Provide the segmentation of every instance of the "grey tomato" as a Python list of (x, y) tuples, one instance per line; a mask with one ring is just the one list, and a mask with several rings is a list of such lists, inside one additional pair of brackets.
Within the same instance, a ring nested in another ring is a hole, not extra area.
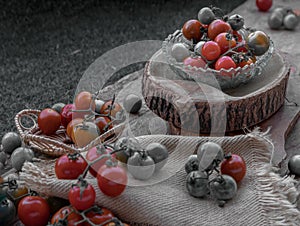
[(5, 164), (7, 159), (7, 157), (5, 153), (4, 152), (0, 152), (0, 163), (1, 163)]
[(198, 155), (193, 155), (189, 156), (189, 157), (185, 165), (185, 170), (188, 175), (190, 172), (199, 170), (199, 160), (197, 156)]
[(291, 10), (292, 12), (292, 8), (286, 7), (278, 7), (274, 9), (272, 13), (281, 13), (283, 16), (284, 18)]
[(223, 150), (220, 145), (217, 144), (213, 142), (206, 142), (199, 147), (197, 152), (197, 156), (199, 160), (199, 169), (201, 169), (207, 171), (213, 170), (213, 169), (219, 165), (224, 158), (224, 154)]
[(127, 137), (122, 137), (116, 141), (114, 145), (114, 149), (117, 150), (124, 149), (121, 151), (116, 152), (116, 156), (118, 160), (124, 163), (127, 163), (129, 157), (133, 155), (136, 150), (139, 150), (139, 146), (135, 140), (131, 138)]
[(236, 31), (241, 29), (244, 25), (244, 19), (241, 15), (237, 14), (233, 14), (235, 15), (232, 15), (229, 17), (227, 22), (229, 23), (232, 29)]
[(208, 177), (206, 173), (205, 172), (197, 171), (193, 171), (189, 173), (186, 179), (186, 186), (188, 191), (191, 196), (199, 198), (205, 197), (209, 192)]
[(205, 41), (201, 41), (199, 42), (195, 45), (194, 50), (195, 54), (199, 55), (200, 57), (202, 54), (202, 48), (205, 43)]
[(206, 24), (207, 25), (211, 23), (215, 18), (215, 14), (213, 12), (211, 8), (207, 7), (203, 7), (198, 13), (198, 19), (202, 24)]
[(13, 132), (9, 132), (5, 134), (2, 139), (2, 150), (8, 154), (11, 154), (14, 150), (22, 145), (22, 141), (20, 137), (17, 133)]
[(16, 207), (14, 205), (12, 201), (7, 198), (2, 198), (4, 199), (0, 200), (0, 219), (1, 225), (9, 225), (9, 223), (12, 223), (16, 215)]
[(286, 29), (290, 30), (294, 30), (298, 24), (299, 20), (297, 16), (295, 14), (291, 13), (290, 13), (286, 15), (283, 20), (283, 24)]
[(251, 33), (250, 33), (247, 38), (246, 41), (252, 53), (257, 56), (261, 56), (262, 55), (269, 49), (270, 43), (269, 37), (262, 31), (255, 31)]
[(189, 51), (185, 44), (181, 43), (175, 43), (172, 47), (171, 52), (171, 56), (178, 62), (183, 62), (183, 60), (190, 56), (190, 52)]
[(145, 150), (146, 150), (146, 153), (154, 160), (155, 164), (155, 171), (157, 171), (161, 169), (167, 162), (167, 161), (169, 154), (167, 148), (163, 145), (159, 143), (152, 143), (148, 145)]
[(96, 99), (95, 102), (95, 112), (99, 114), (101, 113), (101, 109), (105, 103), (103, 100)]
[(291, 157), (288, 162), (288, 166), (290, 173), (291, 173), (297, 176), (300, 176), (300, 155), (295, 155)]
[(129, 171), (134, 178), (141, 180), (146, 180), (150, 178), (153, 174), (155, 170), (155, 163), (152, 158), (145, 153), (142, 154), (137, 152), (135, 154), (128, 159), (127, 166), (128, 171)]
[(51, 108), (60, 114), (62, 110), (62, 108), (66, 105), (63, 103), (58, 103), (54, 104)]
[(138, 96), (134, 94), (129, 94), (124, 100), (123, 105), (126, 111), (130, 113), (134, 114), (138, 113), (142, 106), (142, 99)]
[(273, 12), (268, 18), (268, 24), (271, 29), (277, 29), (281, 28), (281, 27), (283, 23), (283, 15), (282, 13), (278, 11), (279, 12)]
[(19, 147), (12, 153), (11, 158), (12, 167), (19, 171), (21, 170), (23, 165), (25, 161), (32, 161), (34, 154), (32, 150), (28, 148), (23, 147)]
[(225, 175), (222, 175), (213, 179), (210, 183), (210, 192), (212, 196), (218, 200), (229, 200), (233, 198), (236, 195), (237, 191), (237, 184), (236, 182), (231, 176), (227, 175), (223, 174)]

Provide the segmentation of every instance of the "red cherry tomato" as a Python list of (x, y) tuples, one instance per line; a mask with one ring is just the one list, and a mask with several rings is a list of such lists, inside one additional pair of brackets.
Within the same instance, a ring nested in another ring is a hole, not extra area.
[(230, 49), (235, 47), (236, 45), (236, 41), (233, 36), (232, 34), (223, 32), (225, 33), (221, 33), (218, 35), (217, 36), (214, 41), (218, 44), (221, 50), (221, 55)]
[[(112, 104), (112, 100), (106, 102), (105, 103), (102, 107), (100, 111), (101, 114), (108, 114), (111, 106)], [(122, 110), (122, 109), (121, 105), (115, 102), (114, 103), (114, 104), (111, 111), (111, 116), (116, 117), (116, 114)]]
[(85, 210), (93, 206), (95, 202), (96, 193), (92, 185), (88, 184), (87, 184), (84, 189), (82, 193), (81, 192), (81, 188), (79, 187), (84, 185), (72, 186), (72, 187), (69, 192), (68, 197), (69, 200), (71, 205), (77, 210), (80, 211)]
[(39, 226), (43, 226), (47, 225), (49, 217), (50, 217), (50, 209), (48, 204), (44, 198), (37, 196), (26, 196), (19, 202), (18, 207), (18, 216), (22, 223), (26, 226), (33, 226), (31, 225)]
[(243, 158), (240, 156), (236, 154), (231, 154), (231, 157), (224, 159), (220, 165), (221, 173), (224, 174), (228, 175), (234, 178), (237, 183), (241, 181), (244, 177), (246, 173), (246, 164)]
[(208, 41), (203, 45), (202, 50), (202, 56), (206, 59), (210, 61), (212, 60), (216, 60), (220, 56), (221, 52), (221, 50), (219, 46), (216, 42), (212, 41)]
[(66, 104), (61, 111), (61, 124), (66, 128), (68, 124), (73, 118), (73, 117), (74, 112), (72, 111), (76, 109), (74, 104)]
[(212, 22), (211, 23), (208, 28), (208, 37), (212, 40), (214, 40), (218, 34), (225, 32), (232, 32), (232, 28), (231, 28), (230, 24), (220, 19), (217, 19)]
[(259, 10), (265, 12), (267, 11), (271, 8), (272, 4), (272, 0), (256, 0), (256, 5)]
[[(105, 208), (99, 208), (99, 211), (92, 210), (88, 212), (85, 214), (88, 219), (93, 223), (96, 225), (99, 225), (105, 222), (110, 220), (114, 217), (113, 213), (109, 210)], [(85, 222), (84, 226), (88, 226), (91, 225), (87, 222)]]
[(221, 70), (222, 68), (226, 70), (230, 69), (231, 68), (236, 68), (237, 66), (236, 64), (231, 57), (227, 56), (223, 56), (221, 57), (216, 61), (215, 66), (215, 70)]
[(104, 129), (112, 129), (113, 125), (111, 123), (108, 127), (107, 125), (112, 121), (108, 118), (110, 117), (103, 117), (99, 116), (101, 117), (97, 117), (94, 122), (95, 122), (95, 123), (98, 127), (100, 131), (101, 135), (102, 134), (107, 131)]
[(41, 131), (46, 135), (51, 135), (55, 133), (59, 128), (61, 124), (61, 115), (54, 110), (49, 108), (45, 108), (47, 109), (42, 110), (39, 115), (38, 118), (38, 125)]
[(75, 212), (74, 212), (73, 208), (69, 206), (65, 206), (60, 209), (52, 216), (51, 220), (51, 224), (53, 225), (61, 220), (65, 220), (67, 224), (65, 225), (70, 226), (84, 226), (84, 223), (76, 224), (78, 222), (82, 220), (83, 219), (80, 215)]
[(113, 197), (119, 196), (125, 190), (127, 183), (128, 179), (126, 171), (121, 167), (119, 166), (110, 166), (104, 165), (99, 169), (98, 173), (97, 178), (98, 185), (100, 189), (105, 195)]
[[(108, 154), (114, 150), (108, 147), (103, 151), (103, 154), (99, 153), (98, 154), (97, 147), (93, 147), (87, 152), (86, 159), (91, 162), (92, 161), (93, 161), (100, 157), (100, 156), (104, 154)], [(104, 165), (109, 158), (104, 158), (98, 161), (89, 168), (89, 172), (95, 177), (97, 176), (97, 173), (100, 168)], [(114, 159), (116, 159), (116, 154), (113, 154), (112, 157)]]
[(201, 68), (205, 68), (206, 67), (206, 63), (203, 59), (203, 58), (199, 56), (197, 57), (188, 57), (183, 61), (184, 65), (188, 66), (189, 65), (193, 67)]
[(83, 173), (87, 166), (88, 165), (86, 161), (80, 156), (70, 156), (66, 154), (67, 155), (63, 155), (56, 160), (55, 168), (55, 172), (58, 179), (76, 179)]
[(238, 31), (234, 31), (232, 32), (233, 36), (238, 43), (239, 41), (239, 43), (243, 41), (243, 37)]
[(77, 95), (75, 99), (75, 103), (76, 109), (81, 110), (86, 110), (90, 108), (90, 105), (94, 111), (95, 107), (95, 102), (92, 97), (92, 94), (90, 92), (86, 91), (82, 91)]
[(87, 112), (76, 112), (77, 109), (76, 108), (74, 104), (68, 104), (64, 106), (61, 112), (61, 123), (66, 129), (68, 125), (73, 119), (81, 118), (79, 119), (83, 119)]
[(200, 29), (202, 25), (201, 24), (198, 20), (193, 20), (195, 19), (187, 21), (183, 26), (182, 31), (182, 32), (185, 38), (189, 40), (193, 40), (194, 39), (196, 41), (200, 41), (201, 37), (202, 37), (202, 33), (201, 33)]

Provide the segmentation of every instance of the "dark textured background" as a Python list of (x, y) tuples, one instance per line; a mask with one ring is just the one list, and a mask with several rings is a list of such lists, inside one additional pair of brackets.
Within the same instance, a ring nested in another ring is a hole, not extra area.
[(170, 33), (183, 25), (186, 20), (196, 17), (199, 9), (204, 6), (211, 5), (217, 6), (228, 12), (246, 0), (209, 1), (205, 0), (183, 0), (179, 1), (155, 0), (149, 1), (141, 0), (131, 1), (113, 0), (109, 1), (75, 0), (52, 1), (48, 0), (7, 0), (0, 3), (0, 80), (1, 84), (0, 91), (1, 104), (0, 109), (0, 139), (6, 131), (16, 131), (13, 120), (16, 113), (25, 108), (39, 109), (50, 106), (57, 102), (68, 102), (72, 101), (77, 84), (83, 73), (92, 62), (107, 51), (119, 45), (134, 41), (151, 39), (162, 40)]

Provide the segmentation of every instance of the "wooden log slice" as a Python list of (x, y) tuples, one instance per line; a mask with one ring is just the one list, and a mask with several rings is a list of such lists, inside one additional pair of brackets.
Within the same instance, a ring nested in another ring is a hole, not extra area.
[(236, 88), (222, 91), (211, 86), (191, 81), (183, 80), (175, 73), (171, 69), (167, 63), (163, 54), (160, 49), (151, 59), (146, 66), (144, 72), (142, 82), (142, 93), (145, 99), (147, 106), (156, 114), (168, 122), (173, 130), (177, 134), (183, 131), (193, 134), (221, 134), (227, 132), (237, 131), (242, 129), (251, 127), (265, 120), (271, 116), (282, 106), (284, 102), (287, 84), (290, 72), (290, 66), (278, 52), (274, 53), (267, 66), (263, 69), (261, 74), (247, 83)]

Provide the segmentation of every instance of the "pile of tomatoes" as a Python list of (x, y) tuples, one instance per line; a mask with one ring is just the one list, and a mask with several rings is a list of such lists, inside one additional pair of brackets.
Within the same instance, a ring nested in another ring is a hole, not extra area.
[(198, 19), (192, 19), (187, 21), (182, 28), (182, 34), (187, 41), (176, 43), (172, 46), (171, 53), (172, 57), (178, 62), (182, 62), (186, 66), (190, 66), (198, 68), (211, 68), (218, 71), (222, 69), (227, 70), (245, 66), (256, 62), (256, 57), (264, 54), (269, 49), (270, 43), (269, 37), (263, 31), (255, 31), (250, 29), (246, 29), (244, 25), (244, 19), (241, 15), (237, 14), (229, 16), (224, 15), (220, 17), (216, 12), (215, 8), (203, 7), (198, 14)]
[[(196, 154), (189, 157), (185, 165), (185, 170), (188, 175), (186, 179), (186, 186), (189, 193), (192, 197), (202, 198), (209, 195), (218, 201), (219, 206), (223, 207), (227, 201), (233, 198), (237, 192), (237, 184), (243, 179), (246, 174), (246, 164), (243, 158), (236, 154), (230, 154), (224, 155), (223, 149), (218, 144), (211, 142), (206, 142), (200, 146)], [(211, 180), (210, 177), (214, 177)]]
[(122, 225), (126, 226), (127, 224), (121, 222), (110, 210), (96, 205), (92, 205), (88, 208), (85, 208), (87, 204), (79, 201), (80, 197), (80, 193), (74, 193), (69, 201), (53, 197), (43, 197), (23, 186), (18, 185), (17, 179), (4, 179), (0, 177), (0, 221), (1, 225), (8, 225), (13, 222), (17, 216), (22, 223), (26, 226), (42, 226), (51, 225), (55, 226), (64, 225), (73, 226), (77, 225), (81, 226), (98, 225), (114, 226), (115, 225)]
[(155, 173), (162, 169), (167, 162), (169, 154), (167, 148), (163, 145), (159, 143), (154, 142), (147, 145), (145, 149), (141, 148), (138, 142), (134, 138), (122, 137), (114, 144), (114, 150), (120, 150), (116, 152), (116, 158), (120, 161), (127, 164), (127, 169), (130, 174), (136, 179), (141, 180), (146, 180), (150, 178)]
[(43, 134), (47, 135), (51, 135), (55, 134), (57, 130), (63, 127), (71, 140), (75, 143), (77, 147), (84, 147), (97, 137), (113, 127), (113, 122), (122, 111), (122, 106), (112, 99), (105, 102), (96, 98), (96, 96), (87, 91), (82, 91), (76, 96), (74, 104), (67, 104), (59, 103), (52, 106), (52, 108), (47, 108), (41, 111), (38, 117), (38, 125)]
[(289, 30), (294, 30), (297, 26), (298, 25), (300, 20), (299, 17), (293, 9), (289, 7), (278, 7), (274, 9), (271, 14), (269, 14), (268, 20), (268, 24), (271, 29), (279, 30), (279, 29), (283, 28)]

